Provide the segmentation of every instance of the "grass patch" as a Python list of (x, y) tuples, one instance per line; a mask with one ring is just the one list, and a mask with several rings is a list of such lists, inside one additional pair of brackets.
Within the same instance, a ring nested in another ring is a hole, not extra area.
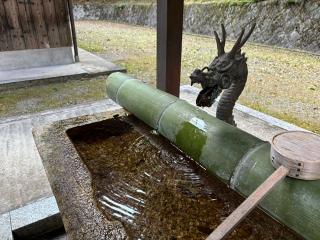
[(267, 114), (279, 119), (286, 121), (295, 125), (314, 132), (318, 134), (320, 134), (320, 123), (316, 119), (309, 121), (304, 120), (297, 117), (294, 114), (290, 113), (290, 109), (287, 110), (289, 111), (281, 111), (277, 109), (272, 110), (272, 109), (267, 108), (260, 104), (258, 104), (251, 102), (247, 102), (244, 100), (242, 100), (242, 103), (251, 108), (256, 110)]
[(105, 98), (105, 77), (99, 77), (91, 79), (84, 79), (70, 82), (58, 83), (52, 83), (47, 85), (43, 85), (30, 87), (11, 90), (1, 92), (0, 101), (0, 116), (2, 117), (17, 116), (15, 115), (34, 113), (50, 109), (59, 108), (87, 102), (97, 101)]
[(79, 47), (86, 50), (90, 52), (94, 52), (97, 53), (102, 52), (106, 49), (103, 48), (101, 43), (89, 42), (81, 42), (81, 43)]
[[(320, 57), (304, 53), (270, 47), (247, 44), (243, 50), (248, 55), (249, 76), (246, 88), (240, 99), (240, 103), (312, 131), (320, 133), (319, 121), (320, 117)], [(99, 45), (99, 53), (115, 61), (128, 69), (128, 73), (138, 78), (154, 84), (156, 76), (156, 33), (154, 29), (110, 23), (101, 21), (80, 21), (77, 25), (80, 46), (84, 46), (88, 41)], [(216, 46), (213, 38), (184, 34), (183, 41), (182, 68), (181, 84), (190, 84), (189, 75), (196, 68), (200, 68), (209, 64), (216, 55)], [(232, 48), (234, 42), (227, 42), (227, 49)]]

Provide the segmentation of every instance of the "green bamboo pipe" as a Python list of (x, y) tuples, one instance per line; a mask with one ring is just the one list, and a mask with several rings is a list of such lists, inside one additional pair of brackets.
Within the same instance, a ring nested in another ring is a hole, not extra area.
[[(197, 161), (211, 173), (215, 175), (233, 189), (244, 196), (248, 196), (269, 176), (274, 172), (270, 159), (270, 144), (259, 139), (239, 129), (225, 123), (211, 116), (205, 112), (171, 95), (156, 89), (151, 86), (122, 73), (114, 73), (109, 76), (106, 83), (106, 88), (108, 96), (169, 140), (185, 153)], [(286, 178), (261, 202), (260, 207), (271, 216), (283, 223), (306, 239), (315, 240), (320, 239), (319, 223), (320, 215), (320, 181), (308, 181)]]

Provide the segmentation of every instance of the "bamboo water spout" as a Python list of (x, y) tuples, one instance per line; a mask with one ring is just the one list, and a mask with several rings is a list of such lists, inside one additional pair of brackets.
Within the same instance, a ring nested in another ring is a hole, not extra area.
[[(269, 176), (273, 173), (274, 169), (270, 161), (270, 144), (213, 117), (201, 110), (169, 94), (163, 92), (121, 73), (113, 73), (107, 80), (107, 95), (130, 112), (153, 128), (204, 167), (211, 173), (215, 175), (237, 192), (244, 196), (248, 196)], [(320, 238), (319, 226), (320, 208), (320, 181), (309, 182), (286, 178), (261, 202), (260, 207), (271, 216), (275, 218), (305, 238), (315, 240)]]

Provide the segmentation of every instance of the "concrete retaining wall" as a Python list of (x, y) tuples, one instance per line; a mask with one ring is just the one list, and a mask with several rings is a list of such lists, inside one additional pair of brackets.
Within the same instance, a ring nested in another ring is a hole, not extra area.
[[(288, 0), (269, 0), (259, 3), (240, 5), (220, 5), (208, 3), (206, 4), (186, 4), (184, 16), (184, 30), (188, 32), (213, 36), (213, 31), (220, 28), (220, 23), (225, 23), (228, 35), (231, 39), (235, 38), (241, 28), (255, 21), (257, 22), (257, 28), (251, 38), (252, 42), (274, 45), (289, 48), (295, 48), (310, 51), (316, 53), (320, 53), (320, 0), (314, 0), (302, 1), (302, 3), (292, 3)], [(76, 20), (104, 20), (155, 27), (156, 25), (156, 4), (155, 2), (148, 4), (102, 4), (96, 3), (76, 4), (74, 12)]]

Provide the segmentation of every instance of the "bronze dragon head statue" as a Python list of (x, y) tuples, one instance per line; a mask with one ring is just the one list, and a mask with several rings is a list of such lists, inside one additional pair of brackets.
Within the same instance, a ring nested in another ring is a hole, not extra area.
[(197, 106), (204, 107), (211, 107), (219, 95), (223, 92), (218, 104), (216, 117), (221, 120), (236, 126), (233, 115), (233, 109), (246, 84), (248, 74), (247, 59), (245, 53), (241, 53), (241, 49), (247, 41), (253, 32), (255, 27), (255, 23), (244, 37), (245, 31), (243, 28), (231, 51), (227, 53), (225, 52), (226, 32), (224, 25), (222, 23), (222, 40), (220, 40), (218, 33), (214, 30), (217, 45), (218, 55), (209, 66), (202, 69), (196, 69), (191, 75), (191, 85), (196, 83), (201, 84), (202, 90), (199, 94), (196, 102)]

